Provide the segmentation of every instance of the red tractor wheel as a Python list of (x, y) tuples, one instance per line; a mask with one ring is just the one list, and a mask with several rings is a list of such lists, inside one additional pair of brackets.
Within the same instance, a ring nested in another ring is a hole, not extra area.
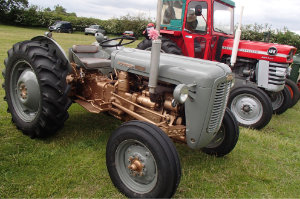
[(290, 108), (294, 106), (298, 101), (300, 96), (299, 87), (297, 87), (296, 83), (289, 79), (287, 79), (286, 82), (286, 86), (288, 89), (291, 95), (292, 102), (290, 106)]

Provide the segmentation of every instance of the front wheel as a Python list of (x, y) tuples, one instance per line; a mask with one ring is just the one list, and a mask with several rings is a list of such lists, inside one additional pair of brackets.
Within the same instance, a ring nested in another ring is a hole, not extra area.
[(236, 118), (240, 125), (246, 127), (256, 129), (260, 129), (264, 127), (268, 124), (272, 117), (272, 107), (270, 99), (262, 90), (258, 88), (251, 85), (242, 85), (244, 86), (237, 87), (232, 89), (229, 97), (228, 106)]
[(169, 198), (174, 194), (180, 181), (181, 173), (179, 158), (174, 145), (168, 136), (158, 127), (148, 123), (139, 121), (132, 121), (122, 125), (112, 134), (107, 144), (106, 155), (106, 162), (109, 174), (114, 185), (125, 195), (130, 198)]
[(212, 140), (208, 146), (202, 149), (203, 152), (210, 155), (214, 155), (218, 157), (221, 157), (226, 155), (232, 151), (235, 147), (239, 137), (239, 129), (238, 124), (234, 116), (228, 108), (226, 108), (226, 111), (223, 119), (222, 124), (214, 139)]
[(289, 90), (290, 94), (291, 94), (292, 102), (289, 108), (290, 108), (297, 104), (298, 100), (299, 100), (300, 94), (298, 87), (296, 83), (289, 79), (286, 79), (286, 85)]
[(278, 115), (283, 113), (291, 106), (292, 100), (291, 95), (287, 86), (285, 86), (283, 90), (279, 92), (273, 93), (274, 92), (269, 92), (269, 96), (270, 96), (272, 102), (273, 112), (274, 114), (278, 114)]

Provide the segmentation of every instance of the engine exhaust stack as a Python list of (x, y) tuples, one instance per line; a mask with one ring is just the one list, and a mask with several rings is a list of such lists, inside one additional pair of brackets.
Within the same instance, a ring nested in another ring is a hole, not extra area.
[(240, 42), (241, 32), (242, 16), (243, 14), (244, 6), (241, 7), (240, 19), (238, 27), (236, 31), (235, 36), (232, 52), (231, 59), (231, 67), (233, 67), (236, 62), (238, 50), (239, 42)]
[[(155, 101), (155, 97), (157, 84), (158, 78), (159, 67), (160, 59), (161, 46), (162, 42), (161, 41), (160, 36), (159, 37), (157, 40), (152, 40), (151, 59), (150, 67), (150, 71), (149, 84), (148, 84), (151, 101)], [(158, 0), (157, 7), (156, 25), (156, 29), (159, 35), (160, 35), (160, 31), (161, 21), (161, 15), (163, 3), (162, 0)]]

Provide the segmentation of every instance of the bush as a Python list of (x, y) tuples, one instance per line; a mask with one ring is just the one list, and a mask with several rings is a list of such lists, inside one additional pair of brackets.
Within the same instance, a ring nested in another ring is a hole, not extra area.
[(268, 32), (270, 35), (269, 42), (274, 43), (289, 45), (296, 47), (298, 49), (297, 51), (299, 54), (300, 50), (300, 35), (290, 31), (286, 28), (282, 30), (276, 29), (278, 30), (273, 30), (270, 25), (267, 24), (263, 25), (253, 24), (255, 25), (246, 25), (242, 27), (242, 32), (241, 39), (243, 40), (260, 41), (264, 41)]

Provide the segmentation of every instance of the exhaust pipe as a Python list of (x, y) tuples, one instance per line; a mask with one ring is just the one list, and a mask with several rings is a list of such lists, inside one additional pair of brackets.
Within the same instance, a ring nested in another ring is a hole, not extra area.
[(241, 32), (242, 16), (243, 14), (244, 6), (241, 7), (240, 19), (238, 27), (236, 31), (235, 36), (232, 52), (231, 59), (231, 67), (233, 67), (235, 65), (237, 57), (239, 42), (240, 42)]
[[(159, 68), (160, 58), (161, 46), (162, 42), (160, 38), (156, 39), (158, 40), (152, 40), (151, 58), (150, 67), (150, 74), (148, 87), (149, 87), (150, 98), (152, 102), (156, 102), (157, 100), (156, 89), (157, 85)], [(162, 0), (158, 0), (157, 7), (156, 27), (156, 29), (159, 35), (160, 35), (161, 15), (163, 3)]]

